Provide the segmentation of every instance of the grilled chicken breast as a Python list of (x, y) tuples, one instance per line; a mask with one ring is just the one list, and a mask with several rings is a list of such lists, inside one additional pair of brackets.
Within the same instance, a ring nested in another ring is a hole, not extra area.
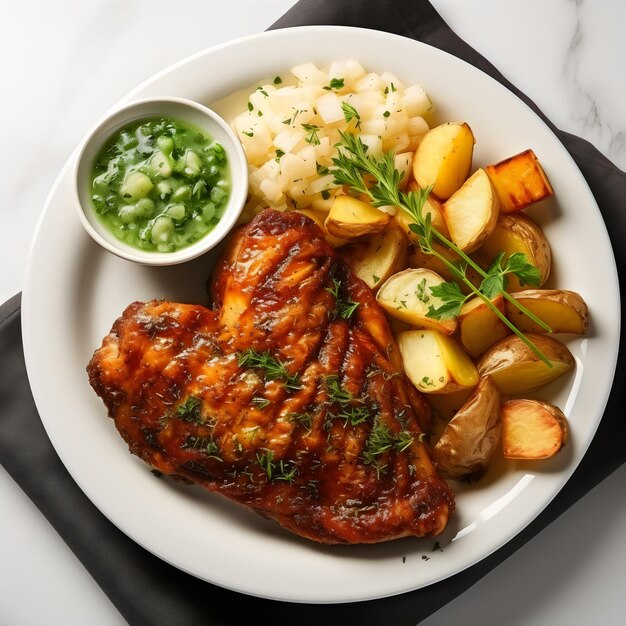
[(405, 378), (389, 326), (370, 289), (343, 264), (312, 220), (298, 213), (283, 213), (267, 209), (233, 237), (211, 280), (212, 307), (159, 301), (132, 303), (117, 320), (88, 365), (89, 378), (131, 451), (162, 472), (186, 479), (225, 496), (277, 522), (297, 535), (322, 543), (371, 543), (407, 536), (430, 536), (442, 532), (454, 507), (453, 495), (430, 461), (421, 433), (428, 419), (427, 405)]

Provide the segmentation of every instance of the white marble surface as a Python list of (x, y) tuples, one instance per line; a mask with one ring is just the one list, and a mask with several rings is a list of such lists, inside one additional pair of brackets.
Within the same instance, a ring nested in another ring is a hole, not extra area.
[[(0, 119), (0, 176), (6, 199), (0, 211), (0, 232), (4, 233), (0, 254), (0, 301), (21, 290), (31, 236), (49, 188), (75, 145), (94, 121), (131, 88), (163, 67), (201, 49), (235, 37), (263, 30), (293, 4), (293, 0), (231, 0), (225, 3), (196, 0), (180, 0), (176, 5), (177, 25), (171, 22), (172, 3), (162, 0), (55, 0), (27, 0), (3, 5), (3, 36), (0, 40), (2, 112)], [(455, 31), (491, 60), (513, 82), (530, 96), (559, 127), (589, 139), (622, 169), (626, 168), (626, 81), (624, 72), (626, 5), (619, 0), (520, 0), (504, 3), (498, 0), (431, 0)], [(422, 623), (428, 626), (459, 623), (522, 626), (554, 624), (621, 624), (626, 613), (626, 597), (623, 592), (626, 557), (626, 468), (622, 468), (473, 588)], [(4, 471), (0, 472), (0, 624), (15, 626), (42, 624), (124, 624), (123, 619), (30, 501)]]

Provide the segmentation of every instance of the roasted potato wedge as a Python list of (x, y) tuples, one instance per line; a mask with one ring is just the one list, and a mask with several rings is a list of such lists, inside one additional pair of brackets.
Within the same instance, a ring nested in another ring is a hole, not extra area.
[[(529, 263), (537, 267), (540, 273), (540, 287), (546, 282), (549, 276), (551, 268), (551, 253), (549, 244), (542, 230), (530, 217), (522, 213), (500, 214), (493, 232), (483, 243), (481, 250), (490, 264), (500, 251), (505, 251), (505, 260), (514, 253), (524, 253)], [(515, 276), (510, 275), (506, 291), (513, 292), (518, 291), (524, 288)]]
[(544, 401), (525, 399), (513, 399), (503, 403), (501, 409), (503, 451), (505, 458), (525, 460), (546, 459), (552, 457), (566, 444), (568, 437), (568, 425), (566, 417), (558, 407)]
[(406, 268), (408, 252), (408, 242), (402, 230), (391, 222), (384, 232), (368, 236), (350, 243), (340, 248), (340, 256), (353, 272), (371, 288), (377, 290), (390, 276), (399, 271)]
[(327, 232), (336, 237), (346, 239), (352, 239), (384, 231), (390, 219), (390, 215), (356, 198), (346, 195), (338, 195), (335, 199), (324, 223)]
[(426, 133), (416, 150), (413, 161), (413, 175), (419, 186), (423, 188), (433, 185), (433, 194), (443, 200), (447, 200), (454, 192), (458, 190), (469, 175), (472, 161), (475, 139), (471, 129), (467, 123), (459, 123), (449, 122), (433, 128)]
[[(488, 306), (480, 297), (474, 297), (464, 304), (457, 319), (458, 323), (459, 339), (463, 347), (469, 355), (476, 359), (497, 341), (505, 337), (511, 333), (510, 329), (505, 324)], [(505, 314), (504, 298), (500, 295), (490, 301), (501, 313)]]
[[(583, 299), (578, 293), (565, 290), (530, 289), (517, 292), (512, 294), (513, 298), (550, 327), (553, 333), (561, 333), (586, 334), (590, 319), (588, 307)], [(535, 333), (546, 332), (543, 328), (512, 304), (507, 301), (506, 306), (506, 313), (509, 318), (521, 331)]]
[[(423, 206), (423, 216), (430, 215), (431, 222), (432, 226), (444, 236), (449, 238), (449, 232), (444, 218), (442, 205), (440, 201), (430, 193)], [(395, 214), (394, 219), (404, 231), (410, 242), (418, 244), (420, 238), (408, 227), (415, 221), (404, 211), (400, 208)], [(408, 185), (408, 191), (416, 191), (420, 188), (415, 181), (411, 180)]]
[(475, 251), (494, 230), (499, 214), (499, 200), (494, 187), (484, 169), (478, 169), (443, 205), (443, 213), (452, 241), (463, 251), (467, 253)]
[(346, 244), (349, 240), (336, 237), (328, 233), (324, 223), (327, 213), (313, 209), (297, 209), (297, 212), (304, 214), (315, 222), (320, 228), (323, 231), (326, 241), (336, 248)]
[(553, 192), (552, 187), (542, 167), (533, 151), (529, 149), (495, 164), (489, 165), (485, 169), (496, 189), (500, 200), (500, 210), (505, 214), (523, 209), (539, 201), (551, 196)]
[[(427, 400), (430, 405), (433, 418), (433, 422), (438, 420), (446, 423), (456, 414), (469, 398), (473, 392), (473, 388), (467, 388), (458, 391), (444, 394), (431, 394), (427, 396)], [(431, 441), (436, 441), (432, 436), (431, 434)], [(440, 435), (443, 429), (438, 433)]]
[(502, 395), (507, 396), (523, 394), (531, 391), (553, 381), (567, 372), (573, 367), (575, 362), (573, 356), (567, 347), (556, 339), (548, 335), (534, 334), (528, 333), (527, 336), (551, 362), (551, 367), (541, 360), (537, 354), (516, 335), (512, 335), (501, 340), (495, 344), (484, 353), (476, 365), (481, 376), (491, 375), (498, 386)]
[(436, 273), (428, 269), (406, 269), (390, 277), (379, 289), (376, 298), (381, 307), (391, 316), (419, 328), (431, 328), (446, 334), (451, 334), (455, 332), (457, 325), (456, 318), (438, 320), (428, 316), (428, 312), (431, 306), (438, 307), (442, 305), (442, 300), (431, 293), (431, 288), (446, 282), (443, 278)]
[(397, 342), (407, 376), (419, 391), (430, 394), (448, 393), (468, 388), (472, 388), (477, 384), (479, 377), (475, 364), (454, 339), (435, 330), (411, 330), (398, 334)]
[(469, 398), (449, 422), (433, 448), (433, 458), (439, 469), (454, 478), (462, 478), (470, 476), (478, 476), (484, 472), (499, 443), (501, 430), (500, 413), (500, 393), (490, 376), (482, 378)]

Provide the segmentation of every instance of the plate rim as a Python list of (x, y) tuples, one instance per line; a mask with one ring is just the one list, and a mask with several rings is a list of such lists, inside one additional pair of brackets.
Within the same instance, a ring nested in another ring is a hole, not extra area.
[[(118, 107), (136, 98), (147, 88), (178, 69), (220, 49), (238, 46), (250, 40), (254, 41), (270, 37), (283, 37), (287, 33), (295, 31), (357, 32), (364, 36), (373, 35), (408, 41), (413, 45), (423, 46), (451, 59), (484, 76), (521, 103), (528, 113), (534, 116), (547, 132), (555, 138), (562, 150), (578, 173), (588, 191), (603, 226), (613, 262), (612, 266), (615, 284), (619, 286), (616, 263), (605, 222), (585, 178), (571, 155), (544, 119), (516, 94), (494, 78), (464, 60), (434, 46), (392, 33), (356, 27), (315, 25), (294, 27), (263, 32), (245, 36), (201, 50), (170, 65), (142, 82), (123, 97), (106, 112), (105, 116)], [(252, 590), (229, 585), (214, 579), (207, 581), (235, 591), (259, 597), (305, 603), (330, 603), (349, 602), (387, 597), (430, 585), (466, 569), (492, 554), (524, 530), (550, 503), (563, 488), (582, 459), (601, 421), (603, 410), (596, 420), (593, 432), (576, 462), (569, 465), (560, 486), (512, 533), (475, 559), (418, 587), (409, 586), (405, 589), (371, 596), (329, 599), (313, 599), (263, 593), (256, 593)], [(27, 331), (32, 313), (31, 296), (33, 289), (33, 270), (35, 251), (42, 226), (51, 205), (77, 154), (78, 145), (72, 152), (58, 174), (45, 201), (34, 231), (27, 260), (22, 301), (22, 329), (27, 373), (32, 389), (33, 354), (32, 349), (26, 349), (30, 344)], [(129, 537), (166, 562), (193, 575), (198, 576), (196, 572), (184, 568), (179, 564), (167, 559), (121, 527), (96, 503), (87, 489), (68, 466), (55, 443), (55, 437), (50, 432), (40, 406), (43, 406), (40, 391), (33, 388), (33, 396), (44, 427), (63, 463), (79, 487), (104, 515)], [(617, 297), (616, 331), (619, 338), (621, 320), (620, 301)], [(612, 386), (611, 380), (601, 403), (605, 409)], [(614, 377), (618, 354), (616, 348), (611, 368)]]

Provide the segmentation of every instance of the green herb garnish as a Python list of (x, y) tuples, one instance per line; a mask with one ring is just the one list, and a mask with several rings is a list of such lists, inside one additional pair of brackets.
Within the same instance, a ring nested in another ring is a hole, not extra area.
[(346, 320), (350, 319), (357, 309), (360, 303), (344, 299), (341, 294), (341, 281), (333, 277), (332, 279), (333, 287), (327, 287), (326, 290), (334, 296), (336, 301), (335, 313), (341, 318)]
[(357, 110), (353, 106), (346, 102), (342, 102), (341, 106), (346, 122), (348, 123), (353, 120), (356, 120), (356, 129), (360, 128), (361, 120), (360, 116)]
[(293, 482), (297, 474), (297, 467), (294, 462), (288, 461), (286, 462), (281, 459), (278, 463), (274, 461), (274, 451), (267, 449), (262, 454), (257, 453), (257, 461), (265, 473), (269, 481), (280, 481)]
[[(374, 206), (398, 206), (412, 217), (414, 221), (409, 227), (419, 238), (419, 244), (423, 251), (436, 257), (451, 271), (453, 276), (467, 287), (471, 293), (481, 298), (494, 314), (550, 367), (552, 363), (535, 344), (510, 321), (490, 300), (499, 294), (545, 330), (552, 331), (549, 327), (505, 291), (507, 274), (513, 274), (526, 284), (538, 285), (538, 273), (521, 253), (513, 255), (503, 265), (503, 255), (498, 255), (489, 270), (485, 271), (456, 245), (432, 226), (430, 214), (424, 214), (423, 206), (432, 188), (406, 192), (400, 191), (399, 186), (402, 175), (394, 166), (394, 153), (388, 152), (377, 158), (367, 155), (367, 147), (358, 136), (342, 133), (338, 157), (333, 158), (335, 183), (339, 185), (348, 185), (352, 193), (368, 195)], [(428, 315), (434, 319), (443, 320), (457, 315), (461, 307), (470, 296), (463, 295), (457, 282), (449, 282), (430, 288), (432, 295), (441, 299), (442, 305), (438, 307), (430, 306)], [(434, 246), (436, 240), (457, 254), (460, 260), (456, 263), (443, 256)], [(478, 288), (466, 276), (467, 267), (471, 267), (484, 279)], [(364, 179), (365, 175), (373, 177), (376, 182), (372, 185), (367, 185)]]
[(178, 419), (197, 424), (202, 423), (201, 410), (202, 400), (194, 396), (188, 396), (184, 403), (178, 406), (175, 414)]
[(212, 458), (221, 461), (219, 445), (210, 437), (201, 437), (193, 435), (187, 436), (187, 438), (183, 447), (196, 450), (205, 454), (210, 458)]
[(364, 463), (373, 466), (379, 478), (381, 473), (385, 473), (386, 467), (380, 458), (384, 453), (393, 449), (399, 453), (404, 451), (410, 447), (414, 441), (414, 437), (408, 431), (404, 430), (394, 435), (387, 426), (379, 420), (377, 420), (370, 431), (362, 456)]
[(301, 124), (302, 128), (307, 132), (305, 139), (305, 141), (311, 145), (320, 145), (320, 140), (317, 133), (320, 129), (319, 126), (314, 125), (310, 124)]
[(334, 78), (330, 80), (329, 85), (325, 86), (324, 89), (327, 90), (338, 90), (343, 88), (344, 86), (344, 78)]
[(258, 396), (256, 396), (251, 399), (252, 404), (261, 409), (265, 408), (271, 404), (271, 402), (269, 399)]
[(281, 380), (285, 382), (285, 387), (292, 390), (299, 390), (299, 377), (295, 374), (290, 374), (284, 364), (278, 359), (273, 357), (267, 352), (260, 353), (251, 348), (237, 354), (238, 365), (241, 367), (246, 367), (263, 370), (265, 377), (269, 380)]

